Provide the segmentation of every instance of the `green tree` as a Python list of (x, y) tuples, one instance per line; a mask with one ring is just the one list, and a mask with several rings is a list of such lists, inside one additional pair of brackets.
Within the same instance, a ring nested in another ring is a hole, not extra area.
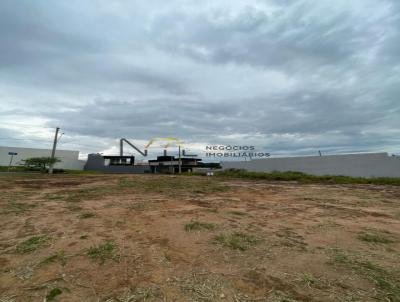
[(24, 165), (28, 167), (40, 168), (41, 171), (46, 171), (46, 170), (49, 166), (61, 161), (61, 160), (55, 157), (54, 158), (48, 157), (33, 157), (24, 160)]

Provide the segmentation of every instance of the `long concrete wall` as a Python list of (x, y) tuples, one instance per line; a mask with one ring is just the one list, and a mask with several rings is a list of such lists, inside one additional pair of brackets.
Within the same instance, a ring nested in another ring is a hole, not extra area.
[(364, 154), (349, 154), (341, 155), (319, 156), (294, 157), (280, 158), (254, 159), (250, 161), (230, 162), (221, 162), (223, 170), (232, 168), (239, 169), (243, 169), (256, 172), (289, 171), (296, 171), (319, 176), (326, 175), (340, 175), (358, 177), (400, 177), (400, 157), (396, 157), (390, 156), (386, 153), (368, 153)]
[[(51, 156), (51, 150), (49, 149), (24, 148), (18, 147), (0, 147), (0, 166), (8, 166), (11, 158), (8, 152), (14, 152), (18, 153), (13, 159), (12, 165), (15, 166), (23, 165), (24, 164), (23, 160), (33, 157), (47, 157)], [(55, 168), (73, 169), (78, 170), (82, 170), (85, 163), (85, 161), (79, 160), (79, 151), (61, 150), (57, 150), (55, 156), (62, 161), (56, 164), (55, 163)]]

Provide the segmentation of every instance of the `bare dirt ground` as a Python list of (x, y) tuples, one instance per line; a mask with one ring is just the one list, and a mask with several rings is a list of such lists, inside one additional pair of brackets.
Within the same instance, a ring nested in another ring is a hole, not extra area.
[(0, 302), (27, 301), (288, 301), (400, 301), (400, 187), (364, 185), (329, 185), (285, 183), (197, 177), (140, 175), (136, 176), (107, 175), (45, 176), (12, 176), (0, 175)]

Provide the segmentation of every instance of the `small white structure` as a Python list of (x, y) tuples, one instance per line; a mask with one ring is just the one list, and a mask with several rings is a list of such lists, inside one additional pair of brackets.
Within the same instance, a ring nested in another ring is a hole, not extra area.
[[(20, 147), (0, 147), (0, 166), (8, 166), (10, 162), (11, 157), (10, 153), (18, 153), (13, 156), (12, 166), (19, 166), (24, 164), (23, 160), (34, 157), (51, 157), (51, 149), (22, 148)], [(85, 163), (85, 161), (79, 160), (79, 151), (63, 150), (56, 150), (55, 158), (56, 157), (62, 161), (54, 165), (55, 168), (71, 169), (78, 170), (82, 170)]]

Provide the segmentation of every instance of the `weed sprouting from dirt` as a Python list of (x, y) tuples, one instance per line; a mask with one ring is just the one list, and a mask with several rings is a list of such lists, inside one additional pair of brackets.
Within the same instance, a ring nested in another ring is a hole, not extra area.
[(334, 249), (332, 259), (334, 264), (340, 265), (352, 270), (353, 271), (366, 278), (376, 285), (378, 289), (377, 298), (382, 299), (386, 301), (400, 301), (400, 278), (393, 273), (375, 264), (368, 260), (354, 256), (354, 255), (347, 254), (342, 251), (338, 249)]
[(67, 261), (67, 256), (66, 258), (64, 250), (53, 255), (48, 257), (41, 262), (41, 264), (58, 263), (59, 263), (63, 266), (65, 266)]
[(316, 231), (317, 230), (327, 230), (331, 228), (336, 228), (343, 227), (343, 226), (334, 221), (330, 220), (329, 220), (313, 225), (311, 225), (308, 228), (308, 229)]
[(71, 204), (66, 207), (66, 208), (71, 211), (74, 212), (80, 211), (84, 209), (83, 208), (74, 204)]
[(197, 221), (191, 221), (191, 222), (185, 225), (184, 227), (185, 231), (189, 232), (192, 231), (208, 230), (212, 230), (216, 228), (215, 224), (211, 223), (205, 223)]
[(164, 259), (169, 262), (171, 262), (171, 256), (167, 254), (164, 254)]
[(83, 214), (79, 215), (79, 218), (84, 219), (92, 218), (96, 216), (95, 213), (87, 212), (85, 213), (81, 213)]
[(146, 209), (145, 203), (141, 202), (136, 202), (138, 203), (133, 203), (129, 205), (129, 209), (138, 211), (142, 211)]
[(46, 235), (41, 235), (39, 236), (34, 236), (20, 243), (16, 246), (16, 252), (20, 254), (22, 254), (29, 253), (41, 248), (48, 246), (49, 242), (49, 237)]
[(144, 300), (152, 298), (160, 296), (159, 295), (159, 292), (156, 290), (152, 288), (140, 288), (135, 291), (136, 299), (136, 301), (140, 301), (141, 300), (146, 301)]
[(240, 216), (244, 216), (248, 215), (247, 213), (239, 211), (229, 211), (228, 213), (233, 215)]
[(16, 302), (15, 298), (14, 300), (15, 295), (11, 295), (13, 296), (0, 296), (0, 302)]
[(36, 205), (35, 204), (31, 204), (19, 202), (12, 201), (8, 203), (9, 212), (11, 213), (20, 214), (24, 213), (36, 207)]
[(269, 296), (267, 301), (270, 302), (298, 302), (300, 301), (295, 299), (289, 294), (278, 290), (274, 290)]
[(311, 285), (313, 285), (317, 281), (313, 274), (311, 273), (306, 272), (302, 274), (300, 280), (301, 278), (301, 281), (305, 283), (307, 286), (311, 287)]
[(283, 246), (293, 248), (304, 251), (307, 249), (307, 244), (304, 239), (304, 237), (289, 228), (284, 228), (274, 233), (278, 238), (278, 239), (274, 244), (274, 245), (279, 246)]
[(215, 274), (208, 272), (200, 272), (194, 271), (178, 278), (174, 278), (173, 282), (180, 287), (180, 289), (190, 297), (189, 299), (184, 299), (184, 301), (219, 301), (218, 299), (224, 287), (225, 279), (220, 275)]
[(381, 234), (367, 233), (360, 233), (357, 238), (362, 241), (368, 242), (371, 243), (378, 243), (387, 244), (395, 242), (393, 240), (388, 238)]
[(45, 195), (44, 194), (44, 199), (47, 200), (64, 200), (66, 197), (66, 195), (61, 194), (57, 194), (49, 193)]
[(237, 250), (244, 251), (248, 249), (252, 246), (256, 245), (259, 241), (255, 236), (239, 232), (234, 232), (236, 233), (228, 234), (220, 234), (214, 237), (214, 242), (230, 248), (234, 250)]
[(116, 254), (117, 248), (116, 244), (112, 241), (111, 240), (107, 240), (102, 243), (95, 246), (90, 247), (87, 252), (87, 255), (92, 259), (98, 261), (102, 264), (108, 259), (113, 259), (111, 260), (117, 261), (117, 256)]
[(48, 301), (52, 301), (58, 296), (62, 294), (62, 290), (59, 288), (54, 288), (47, 294), (46, 299)]
[[(130, 302), (149, 301), (147, 300), (153, 301), (154, 298), (158, 298), (157, 301), (160, 300), (160, 302), (162, 297), (163, 299), (163, 295), (159, 288), (155, 286), (151, 287), (141, 288), (136, 288), (134, 292), (129, 292), (115, 299), (111, 298), (105, 302)], [(164, 299), (161, 300), (164, 301)]]

